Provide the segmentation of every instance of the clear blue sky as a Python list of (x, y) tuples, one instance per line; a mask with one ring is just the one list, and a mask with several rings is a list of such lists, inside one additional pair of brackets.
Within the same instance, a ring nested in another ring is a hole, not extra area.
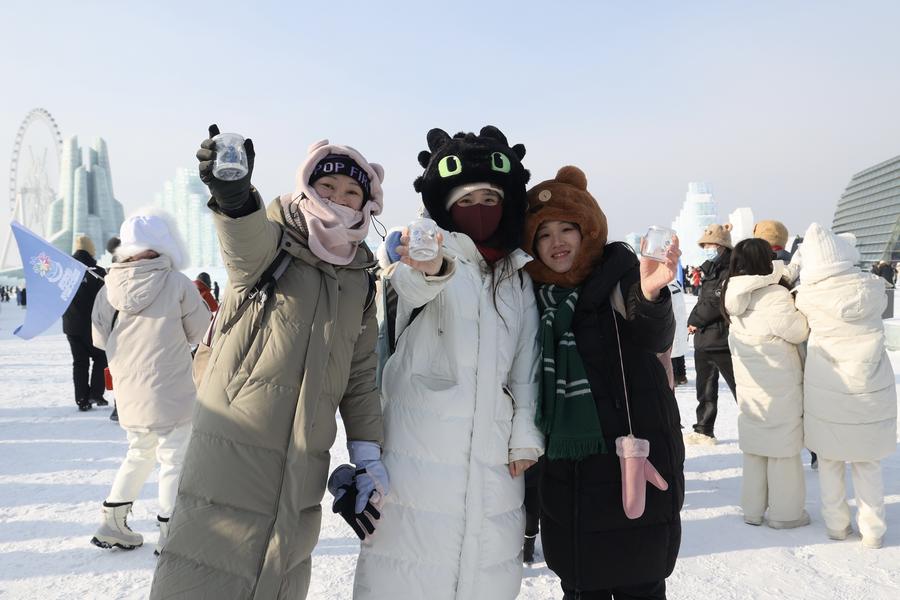
[(32, 0), (5, 7), (0, 29), (0, 71), (4, 76), (0, 107), (0, 166), (7, 168), (16, 130), (30, 108), (44, 106), (55, 116), (65, 136), (79, 134), (84, 144), (97, 134), (108, 141), (115, 194), (129, 209), (149, 203), (178, 166), (195, 166), (193, 155), (210, 122), (254, 138), (258, 154), (254, 181), (268, 199), (293, 188), (294, 173), (309, 143), (324, 137), (354, 146), (386, 168), (386, 224), (408, 221), (419, 202), (412, 187), (427, 129), (475, 130), (490, 122), (527, 147), (526, 165), (535, 183), (553, 176), (560, 165), (573, 164), (587, 171), (590, 188), (609, 217), (611, 237), (672, 221), (683, 200), (688, 180), (711, 182), (724, 216), (738, 206), (751, 206), (758, 218), (781, 218), (795, 233), (814, 219), (830, 224), (836, 201), (854, 172), (900, 154), (900, 2), (803, 2), (333, 2), (43, 2)]

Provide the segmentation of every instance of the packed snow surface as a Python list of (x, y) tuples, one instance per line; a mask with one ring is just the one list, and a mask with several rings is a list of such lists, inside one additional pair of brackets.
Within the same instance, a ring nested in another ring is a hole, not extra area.
[[(152, 552), (156, 537), (156, 478), (152, 474), (133, 510), (130, 525), (145, 536), (145, 545), (131, 552), (102, 550), (88, 543), (100, 518), (100, 508), (127, 447), (124, 430), (108, 419), (111, 407), (81, 413), (76, 410), (71, 383), (71, 360), (67, 342), (58, 325), (45, 335), (27, 342), (12, 336), (12, 329), (23, 321), (25, 311), (8, 302), (0, 307), (0, 572), (0, 598), (146, 599), (156, 560)], [(883, 462), (888, 526), (884, 549), (863, 549), (857, 533), (841, 543), (827, 540), (821, 516), (817, 475), (806, 466), (807, 508), (813, 520), (811, 526), (785, 532), (743, 524), (740, 508), (741, 455), (737, 444), (736, 407), (723, 381), (720, 387), (720, 408), (717, 425), (718, 445), (711, 447), (688, 446), (685, 467), (687, 490), (683, 513), (683, 541), (677, 567), (668, 581), (668, 596), (674, 599), (774, 599), (799, 598), (889, 600), (900, 598), (900, 456), (895, 454)], [(314, 553), (310, 599), (350, 599), (358, 541), (340, 517), (332, 514), (326, 493), (322, 531)], [(561, 598), (558, 578), (541, 562), (525, 569), (519, 599)], [(691, 356), (687, 357), (690, 384), (676, 389), (684, 427), (689, 431), (694, 419), (695, 399)], [(332, 466), (348, 461), (342, 428), (332, 453)], [(900, 351), (891, 354), (896, 373), (900, 367)]]

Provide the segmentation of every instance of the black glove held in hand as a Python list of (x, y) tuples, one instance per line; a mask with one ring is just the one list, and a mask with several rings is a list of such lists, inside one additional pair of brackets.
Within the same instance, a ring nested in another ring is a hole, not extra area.
[(254, 166), (255, 153), (251, 139), (246, 139), (244, 144), (248, 165), (248, 174), (241, 179), (233, 181), (223, 181), (214, 177), (212, 172), (216, 156), (215, 142), (211, 139), (220, 133), (216, 124), (211, 124), (209, 128), (209, 138), (202, 142), (196, 154), (199, 161), (199, 172), (201, 179), (207, 186), (220, 208), (226, 211), (232, 211), (243, 207), (249, 198), (251, 183), (251, 178)]
[(371, 502), (367, 502), (365, 507), (361, 513), (355, 513), (355, 507), (357, 492), (355, 481), (356, 475), (364, 470), (358, 471), (351, 465), (344, 464), (337, 467), (330, 477), (328, 483), (328, 489), (334, 495), (333, 512), (341, 515), (348, 523), (359, 538), (363, 540), (375, 531), (375, 523), (381, 516), (379, 511), (373, 506)]

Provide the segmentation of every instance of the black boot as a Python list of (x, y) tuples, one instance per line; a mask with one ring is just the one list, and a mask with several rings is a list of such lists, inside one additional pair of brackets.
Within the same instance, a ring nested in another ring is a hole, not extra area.
[(111, 421), (119, 422), (119, 419), (116, 406), (114, 406), (113, 410), (109, 417)]
[(109, 405), (108, 401), (106, 400), (101, 395), (101, 397), (93, 399), (92, 398), (92, 402), (97, 406), (101, 406), (104, 407)]
[(523, 551), (523, 562), (527, 564), (534, 564), (534, 555), (536, 535), (534, 536), (528, 536), (526, 535), (524, 540)]
[(90, 400), (86, 399), (80, 399), (76, 401), (79, 411), (89, 411), (92, 407)]

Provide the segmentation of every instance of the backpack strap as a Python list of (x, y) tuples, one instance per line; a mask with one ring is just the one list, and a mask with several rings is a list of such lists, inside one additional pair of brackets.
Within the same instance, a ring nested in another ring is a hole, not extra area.
[(366, 271), (369, 285), (363, 311), (364, 314), (374, 304), (376, 297), (376, 285), (377, 277), (373, 270), (367, 269)]
[(114, 328), (118, 317), (119, 311), (117, 308), (114, 313), (111, 323), (110, 330), (110, 334), (111, 334)]
[(277, 280), (284, 272), (293, 258), (286, 250), (282, 248), (271, 263), (238, 306), (234, 314), (222, 327), (221, 333), (227, 333), (240, 319), (252, 302), (259, 301), (262, 305), (266, 302), (274, 287)]

